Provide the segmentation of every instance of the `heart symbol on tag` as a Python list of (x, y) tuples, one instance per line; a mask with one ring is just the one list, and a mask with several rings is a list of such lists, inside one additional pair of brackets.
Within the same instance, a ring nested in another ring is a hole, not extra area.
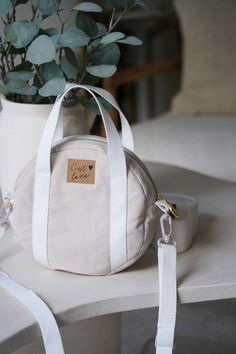
[(92, 170), (93, 166), (94, 165), (89, 165), (89, 169)]

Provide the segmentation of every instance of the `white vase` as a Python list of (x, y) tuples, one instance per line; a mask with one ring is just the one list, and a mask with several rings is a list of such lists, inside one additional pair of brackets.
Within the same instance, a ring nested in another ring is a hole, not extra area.
[[(1, 97), (1, 103), (2, 109), (0, 113), (0, 183), (1, 191), (3, 196), (13, 191), (16, 178), (24, 167), (36, 154), (41, 135), (52, 106), (51, 104), (29, 104), (17, 103), (6, 100), (4, 97)], [(64, 122), (64, 136), (72, 135), (87, 134), (89, 133), (89, 125), (91, 125), (92, 117), (88, 117), (88, 112), (79, 106), (71, 108), (63, 108)]]

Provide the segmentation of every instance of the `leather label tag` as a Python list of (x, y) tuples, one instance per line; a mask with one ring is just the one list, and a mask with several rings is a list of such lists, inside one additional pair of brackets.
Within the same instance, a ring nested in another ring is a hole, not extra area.
[(95, 161), (93, 160), (84, 160), (72, 159), (68, 159), (68, 163), (67, 180), (68, 183), (75, 183), (90, 184), (94, 184), (95, 182)]

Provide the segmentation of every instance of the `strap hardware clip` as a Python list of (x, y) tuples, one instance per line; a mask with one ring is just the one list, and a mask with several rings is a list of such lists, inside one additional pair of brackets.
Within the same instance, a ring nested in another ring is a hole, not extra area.
[[(178, 214), (177, 208), (175, 204), (171, 203), (166, 199), (164, 197), (160, 192), (157, 192), (157, 202), (159, 207), (163, 212), (167, 212), (167, 210), (169, 214), (173, 216), (172, 217), (178, 218), (179, 216), (179, 212)], [(161, 207), (162, 205), (162, 209)]]
[(158, 245), (161, 243), (167, 244), (176, 245), (175, 241), (173, 241), (172, 234), (172, 219), (168, 212), (165, 212), (160, 218), (160, 222), (162, 234), (162, 239), (161, 237), (158, 241)]

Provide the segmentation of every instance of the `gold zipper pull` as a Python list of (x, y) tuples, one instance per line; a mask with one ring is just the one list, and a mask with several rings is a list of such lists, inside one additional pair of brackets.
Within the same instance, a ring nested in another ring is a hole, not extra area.
[(173, 217), (178, 218), (179, 216), (179, 212), (178, 214), (177, 208), (175, 204), (171, 203), (165, 198), (163, 196), (160, 192), (157, 192), (157, 200), (161, 200), (165, 204), (168, 209), (168, 211)]

